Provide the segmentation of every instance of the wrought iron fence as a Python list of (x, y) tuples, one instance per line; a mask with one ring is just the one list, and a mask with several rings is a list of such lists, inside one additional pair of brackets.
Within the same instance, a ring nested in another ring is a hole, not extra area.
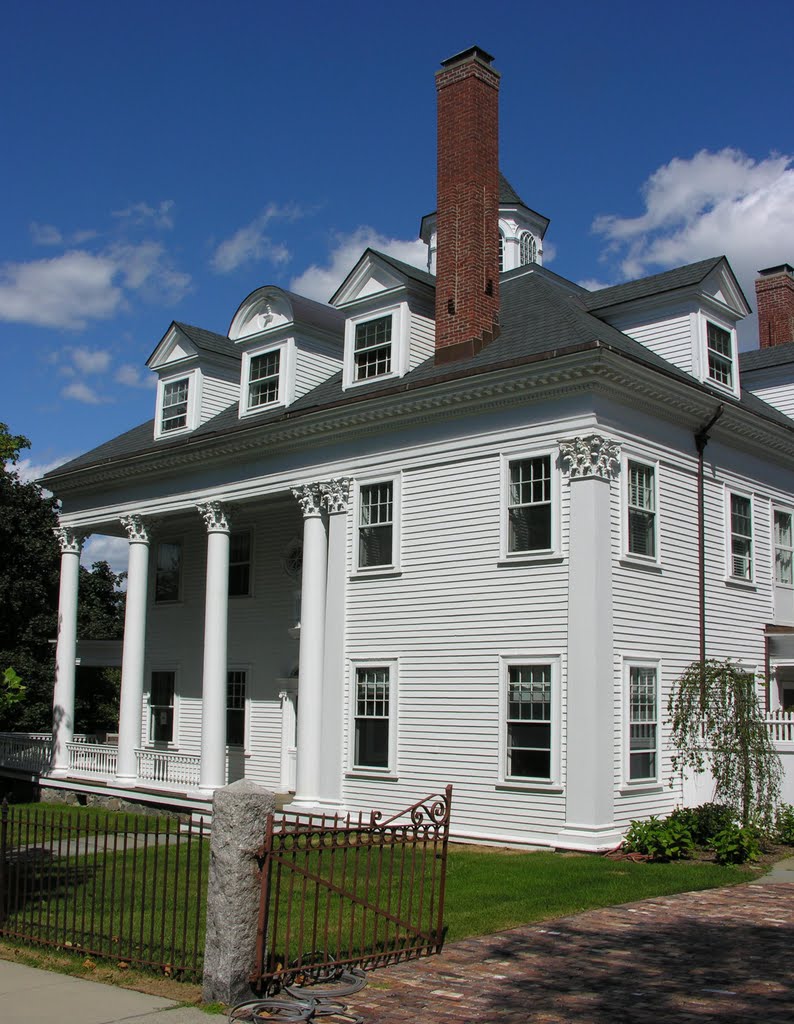
[(204, 895), (209, 857), (209, 845), (203, 819), (196, 824), (182, 824), (174, 819), (69, 808), (57, 809), (45, 804), (33, 809), (16, 807), (3, 802), (0, 814), (0, 937), (67, 950), (141, 967), (154, 968), (172, 977), (190, 979), (202, 976), (206, 904)]
[(355, 966), (369, 968), (439, 952), (443, 943), (443, 911), (452, 786), (447, 786), (444, 794), (433, 794), (385, 820), (380, 812), (343, 816), (281, 814), (268, 816), (263, 847), (257, 958), (251, 981), (257, 990), (272, 992), (290, 984), (320, 981)]

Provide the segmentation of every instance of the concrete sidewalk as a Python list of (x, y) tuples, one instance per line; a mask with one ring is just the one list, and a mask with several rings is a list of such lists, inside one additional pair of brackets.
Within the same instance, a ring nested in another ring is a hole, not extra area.
[(108, 1024), (145, 1022), (149, 1024), (206, 1024), (226, 1018), (211, 1016), (194, 1007), (183, 1007), (174, 1001), (138, 992), (85, 980), (0, 959), (0, 1020), (5, 1024), (52, 1024)]

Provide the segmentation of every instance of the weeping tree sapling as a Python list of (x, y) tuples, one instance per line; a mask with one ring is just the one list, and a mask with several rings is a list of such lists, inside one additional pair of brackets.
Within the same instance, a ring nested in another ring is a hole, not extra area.
[(691, 664), (674, 686), (667, 704), (672, 728), (672, 742), (677, 751), (672, 760), (674, 770), (689, 768), (699, 773), (709, 768), (715, 782), (715, 800), (733, 807), (744, 825), (752, 823), (767, 825), (772, 821), (780, 795), (782, 768), (779, 756), (772, 743), (759, 706), (754, 677), (729, 660), (710, 660)]

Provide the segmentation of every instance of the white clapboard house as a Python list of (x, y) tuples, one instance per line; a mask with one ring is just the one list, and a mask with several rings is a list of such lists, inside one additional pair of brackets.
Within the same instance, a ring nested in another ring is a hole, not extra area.
[[(61, 499), (62, 576), (52, 764), (44, 785), (200, 806), (215, 788), (242, 776), (293, 797), (293, 807), (397, 809), (451, 781), (455, 787), (453, 831), (458, 837), (595, 850), (615, 845), (631, 818), (666, 812), (686, 798), (681, 779), (672, 777), (665, 703), (676, 676), (698, 657), (734, 658), (756, 674), (770, 729), (783, 755), (794, 751), (790, 709), (794, 704), (794, 334), (794, 271), (784, 263), (759, 277), (761, 349), (738, 356), (736, 323), (751, 311), (727, 260), (721, 256), (600, 291), (588, 291), (542, 266), (547, 219), (530, 209), (499, 172), (497, 122), (498, 75), (488, 54), (475, 47), (444, 62), (438, 75), (438, 208), (420, 223), (429, 254), (426, 272), (367, 249), (327, 305), (266, 285), (242, 300), (224, 336), (174, 321), (146, 364), (158, 377), (154, 418), (48, 474), (43, 483)], [(129, 568), (118, 743), (88, 743), (73, 720), (75, 660), (102, 659), (101, 645), (76, 645), (77, 580), (81, 543), (91, 532), (129, 537)]]

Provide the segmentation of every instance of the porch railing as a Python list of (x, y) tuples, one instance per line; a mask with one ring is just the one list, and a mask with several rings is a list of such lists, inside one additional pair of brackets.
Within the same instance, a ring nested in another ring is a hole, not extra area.
[(199, 786), (201, 755), (148, 749), (136, 749), (137, 776), (140, 781), (160, 785)]
[(0, 766), (8, 768), (40, 773), (45, 772), (49, 769), (52, 755), (52, 734), (0, 733)]
[(770, 732), (770, 737), (773, 742), (790, 743), (794, 743), (794, 712), (790, 711), (776, 710), (767, 713), (765, 717), (766, 724)]
[(116, 746), (78, 741), (67, 743), (67, 748), (69, 756), (69, 775), (104, 779), (116, 775), (118, 750)]

